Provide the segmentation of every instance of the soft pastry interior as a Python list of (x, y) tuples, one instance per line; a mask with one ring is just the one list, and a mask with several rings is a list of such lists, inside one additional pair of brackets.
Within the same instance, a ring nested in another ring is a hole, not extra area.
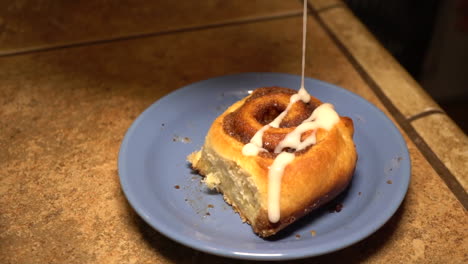
[[(222, 193), (226, 202), (230, 204), (243, 220), (249, 223), (256, 234), (264, 238), (275, 234), (304, 215), (333, 199), (347, 187), (353, 175), (357, 159), (357, 155), (353, 139), (354, 128), (351, 118), (336, 115), (332, 107), (311, 96), (308, 100), (292, 102), (298, 91), (277, 87), (258, 88), (249, 96), (233, 104), (214, 121), (206, 137), (202, 149), (189, 155), (188, 159), (194, 169), (204, 176), (204, 181), (207, 186)], [(286, 137), (292, 134), (297, 134), (296, 145), (287, 143)], [(245, 145), (252, 145), (257, 151), (253, 154), (247, 153)], [(281, 163), (279, 156), (287, 156), (288, 160)], [(279, 172), (273, 172), (279, 163)], [(326, 114), (319, 115), (319, 111), (330, 113)], [(330, 123), (328, 119), (333, 118), (337, 119)]]

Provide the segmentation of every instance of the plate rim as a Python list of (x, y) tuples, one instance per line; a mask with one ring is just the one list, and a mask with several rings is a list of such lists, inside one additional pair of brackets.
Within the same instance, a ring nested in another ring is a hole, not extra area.
[(208, 247), (196, 240), (189, 239), (185, 239), (176, 231), (166, 228), (160, 228), (166, 224), (156, 221), (157, 224), (145, 214), (139, 204), (138, 200), (129, 189), (128, 178), (125, 174), (126, 163), (124, 155), (127, 148), (132, 134), (150, 111), (153, 108), (177, 96), (187, 90), (194, 89), (191, 87), (210, 81), (227, 78), (244, 77), (271, 76), (276, 77), (300, 78), (300, 76), (292, 74), (271, 72), (248, 72), (218, 76), (191, 83), (183, 86), (166, 94), (158, 99), (142, 111), (126, 131), (119, 150), (118, 157), (118, 173), (121, 187), (128, 203), (137, 214), (150, 226), (156, 231), (177, 242), (183, 245), (206, 253), (224, 257), (248, 260), (291, 260), (317, 256), (337, 251), (363, 240), (378, 230), (393, 216), (400, 206), (406, 196), (411, 179), (411, 173), (412, 167), (409, 150), (406, 142), (394, 122), (390, 120), (385, 113), (373, 104), (356, 94), (337, 85), (313, 78), (306, 77), (306, 79), (345, 93), (347, 97), (350, 96), (371, 108), (379, 115), (383, 117), (382, 119), (393, 131), (398, 142), (403, 145), (402, 151), (401, 155), (409, 170), (403, 172), (405, 179), (399, 186), (401, 195), (393, 202), (389, 208), (380, 214), (377, 221), (374, 219), (366, 228), (359, 232), (353, 232), (353, 239), (347, 239), (345, 243), (341, 243), (340, 246), (334, 247), (316, 253), (304, 252), (304, 248), (292, 249), (284, 253), (249, 253), (245, 252), (241, 254), (233, 249), (229, 250)]

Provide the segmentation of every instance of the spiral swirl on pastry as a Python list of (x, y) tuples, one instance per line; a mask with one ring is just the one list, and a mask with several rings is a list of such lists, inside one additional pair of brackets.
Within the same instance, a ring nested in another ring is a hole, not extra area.
[[(223, 123), (223, 129), (228, 134), (244, 144), (248, 143), (257, 131), (272, 121), (281, 113), (285, 110), (290, 102), (291, 96), (298, 92), (291, 89), (279, 87), (264, 87), (256, 90), (251, 94), (239, 108), (225, 116)], [(259, 154), (263, 156), (277, 156), (274, 153), (275, 147), (284, 139), (286, 135), (292, 131), (312, 114), (312, 113), (322, 102), (312, 96), (310, 100), (307, 104), (300, 100), (293, 104), (277, 128), (271, 127), (263, 133), (263, 148), (268, 151)], [(310, 135), (312, 131), (308, 131), (301, 136), (305, 138)], [(304, 151), (300, 151), (296, 154), (300, 154)], [(287, 149), (285, 151), (295, 151)]]
[[(331, 104), (325, 103), (307, 94), (290, 89), (277, 87), (258, 88), (249, 96), (233, 104), (223, 113), (215, 119), (206, 136), (204, 145), (200, 151), (192, 153), (188, 158), (193, 168), (206, 177), (204, 181), (208, 187), (222, 192), (226, 201), (241, 215), (242, 219), (250, 223), (255, 233), (264, 236), (272, 235), (309, 212), (328, 202), (344, 190), (351, 180), (357, 160), (357, 153), (352, 139), (354, 130), (351, 118), (338, 115)], [(251, 156), (251, 151), (244, 152), (245, 147), (253, 145), (255, 150), (262, 149)]]

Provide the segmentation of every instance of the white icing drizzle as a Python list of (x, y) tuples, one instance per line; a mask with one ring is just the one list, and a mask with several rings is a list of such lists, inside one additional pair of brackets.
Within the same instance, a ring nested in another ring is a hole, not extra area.
[[(299, 151), (306, 148), (311, 145), (316, 143), (316, 132), (318, 128), (329, 130), (339, 121), (339, 116), (335, 111), (332, 104), (325, 103), (316, 108), (311, 115), (292, 131), (286, 135), (284, 139), (280, 142), (275, 149), (275, 153), (280, 153), (275, 159), (269, 169), (268, 178), (268, 216), (270, 222), (275, 223), (280, 220), (280, 202), (281, 180), (287, 165), (293, 161), (295, 157), (295, 153), (281, 152), (285, 148), (290, 148)], [(313, 130), (312, 134), (302, 141), (301, 142), (302, 133)]]
[(275, 223), (280, 220), (280, 199), (281, 179), (283, 175), (286, 165), (290, 163), (294, 160), (295, 156), (293, 153), (281, 152), (275, 159), (272, 165), (270, 166), (268, 176), (268, 216), (270, 222)]
[(263, 135), (266, 130), (271, 126), (267, 125), (266, 125), (256, 132), (256, 133), (251, 139), (249, 143), (245, 145), (244, 146), (242, 150), (243, 155), (248, 156), (256, 156), (261, 151), (266, 151), (266, 149), (262, 148), (263, 144)]
[(303, 101), (304, 103), (308, 103), (310, 100), (310, 96), (306, 90), (304, 86), (305, 66), (306, 37), (307, 13), (307, 0), (304, 0), (303, 11), (303, 32), (302, 55), (302, 71), (301, 86), (298, 92), (292, 96), (291, 95), (290, 101), (286, 109), (271, 122), (260, 129), (252, 138), (249, 143), (244, 146), (242, 151), (243, 155), (248, 156), (256, 156), (261, 151), (266, 151), (263, 147), (263, 135), (266, 130), (271, 127), (278, 128), (280, 124), (289, 111), (293, 104), (299, 100)]
[(306, 43), (306, 39), (307, 19), (307, 0), (304, 0), (303, 3), (303, 32), (302, 51), (302, 62), (301, 89), (304, 89), (305, 92), (304, 86), (305, 66), (305, 61)]
[[(316, 108), (311, 115), (284, 138), (277, 146), (273, 152), (279, 153), (269, 168), (268, 177), (268, 216), (270, 222), (275, 223), (279, 221), (280, 217), (280, 200), (281, 182), (286, 166), (295, 159), (295, 154), (283, 151), (284, 148), (290, 148), (299, 151), (306, 148), (311, 145), (316, 143), (316, 130), (319, 128), (330, 130), (339, 120), (339, 116), (334, 110), (333, 105), (326, 103)], [(290, 101), (286, 109), (281, 113), (271, 122), (260, 129), (252, 138), (248, 144), (244, 145), (242, 152), (244, 156), (256, 156), (261, 151), (267, 151), (263, 146), (263, 133), (271, 127), (278, 128), (294, 103), (300, 100), (307, 104), (310, 100), (310, 94), (305, 90), (304, 85), (305, 58), (306, 40), (307, 7), (306, 0), (304, 0), (303, 23), (303, 38), (302, 61), (302, 73), (301, 86), (298, 92), (290, 97)], [(305, 140), (301, 141), (301, 136), (305, 131), (314, 131)]]
[(243, 155), (248, 156), (256, 156), (261, 151), (267, 151), (263, 147), (263, 135), (265, 131), (271, 127), (278, 128), (280, 124), (289, 111), (293, 104), (300, 100), (306, 103), (310, 101), (310, 96), (305, 89), (306, 88), (301, 87), (301, 89), (295, 94), (290, 97), (290, 101), (286, 109), (276, 117), (273, 121), (268, 124), (264, 126), (259, 130), (256, 133), (251, 139), (249, 143), (245, 145), (242, 150)]
[[(285, 148), (291, 148), (296, 150), (294, 151), (299, 151), (304, 149), (311, 145), (316, 143), (316, 129), (321, 128), (329, 130), (333, 127), (333, 125), (339, 121), (339, 117), (334, 108), (332, 104), (324, 103), (315, 109), (312, 114), (291, 132), (287, 134), (285, 138), (277, 145), (274, 152), (279, 153)], [(303, 133), (311, 130), (315, 131), (303, 141), (301, 141), (301, 137)]]

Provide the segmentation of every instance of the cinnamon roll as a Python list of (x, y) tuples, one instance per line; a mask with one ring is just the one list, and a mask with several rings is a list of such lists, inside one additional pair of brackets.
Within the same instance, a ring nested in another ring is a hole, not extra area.
[(331, 104), (324, 103), (308, 94), (302, 87), (298, 92), (292, 89), (277, 87), (258, 88), (250, 95), (232, 105), (214, 121), (207, 135), (202, 149), (189, 155), (188, 159), (194, 169), (204, 176), (204, 181), (207, 186), (222, 193), (226, 202), (230, 204), (239, 214), (244, 221), (248, 222), (258, 236), (267, 237), (273, 235), (306, 214), (333, 199), (346, 188), (352, 177), (357, 159), (356, 149), (352, 138), (354, 131), (352, 119), (338, 115)]

